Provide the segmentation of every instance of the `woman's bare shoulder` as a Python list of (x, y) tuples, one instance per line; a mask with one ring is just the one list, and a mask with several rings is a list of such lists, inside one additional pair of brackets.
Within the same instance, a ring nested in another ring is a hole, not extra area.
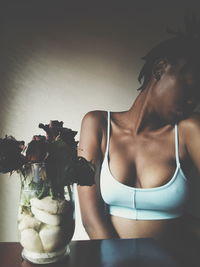
[(82, 126), (88, 126), (99, 127), (104, 125), (107, 119), (107, 111), (97, 110), (93, 110), (95, 111), (90, 111), (85, 114), (82, 120)]
[(92, 117), (92, 119), (97, 118), (105, 117), (105, 115), (107, 112), (108, 111), (100, 110), (93, 110), (88, 112), (84, 115), (84, 117), (82, 118), (86, 119), (84, 118), (89, 119), (87, 118), (91, 119)]
[(200, 113), (194, 113), (194, 114), (187, 118), (188, 119), (183, 120), (179, 123), (179, 127), (183, 129), (183, 130), (187, 132), (193, 130), (197, 130), (199, 129), (200, 131)]
[(199, 139), (200, 133), (200, 113), (195, 113), (188, 118), (184, 120), (182, 120), (179, 124), (180, 131), (181, 131), (186, 141), (188, 141), (187, 140), (191, 142), (192, 140), (193, 139), (198, 137)]
[(90, 161), (97, 162), (97, 161), (101, 156), (101, 146), (103, 138), (105, 134), (107, 116), (106, 118), (106, 111), (102, 111), (96, 110), (95, 111), (91, 111), (85, 114), (82, 120), (81, 127), (79, 145), (79, 156), (83, 156), (84, 157)]

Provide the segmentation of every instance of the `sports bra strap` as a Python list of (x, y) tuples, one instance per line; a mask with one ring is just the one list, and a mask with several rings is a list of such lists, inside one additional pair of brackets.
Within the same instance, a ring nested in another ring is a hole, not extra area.
[(179, 125), (175, 124), (175, 148), (176, 162), (177, 165), (180, 166), (179, 155), (179, 137), (178, 130), (178, 126)]
[(106, 150), (105, 155), (107, 158), (109, 150), (110, 135), (110, 111), (108, 111), (107, 114), (107, 137)]

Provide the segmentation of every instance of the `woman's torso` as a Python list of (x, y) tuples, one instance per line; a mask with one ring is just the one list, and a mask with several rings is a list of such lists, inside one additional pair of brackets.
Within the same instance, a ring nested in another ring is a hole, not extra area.
[[(174, 176), (177, 169), (176, 148), (175, 127), (168, 125), (156, 131), (147, 131), (136, 135), (130, 126), (123, 123), (125, 121), (126, 112), (120, 112), (118, 113), (111, 113), (110, 128), (110, 135), (108, 153), (108, 166), (112, 181), (119, 183), (123, 186), (132, 188), (141, 189), (142, 193), (147, 189), (161, 188), (170, 183)], [(116, 230), (121, 238), (153, 237), (159, 239), (168, 239), (176, 234), (180, 231), (180, 215), (165, 219), (150, 219), (141, 216), (139, 219), (137, 217), (129, 218), (118, 215), (111, 215), (111, 220)], [(181, 129), (178, 130), (178, 158), (181, 164), (181, 171), (187, 174), (189, 165), (189, 161), (186, 150), (183, 137), (181, 134)], [(102, 153), (106, 155), (107, 137), (107, 113), (103, 111), (102, 115), (105, 120), (103, 127)], [(183, 184), (182, 186), (187, 186), (187, 181), (182, 181), (182, 177), (178, 177)], [(111, 185), (110, 191), (113, 195), (114, 186)], [(103, 166), (107, 159), (104, 158)], [(179, 176), (185, 176), (182, 172)], [(162, 191), (166, 194), (166, 189)]]

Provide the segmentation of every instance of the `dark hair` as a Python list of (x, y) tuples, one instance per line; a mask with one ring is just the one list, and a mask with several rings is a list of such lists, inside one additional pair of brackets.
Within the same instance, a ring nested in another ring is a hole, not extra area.
[(197, 21), (195, 15), (188, 17), (184, 17), (185, 27), (185, 32), (180, 31), (174, 31), (167, 28), (167, 32), (175, 36), (167, 40), (163, 41), (154, 47), (142, 58), (146, 61), (141, 70), (138, 77), (138, 81), (143, 84), (136, 90), (143, 90), (151, 78), (152, 72), (153, 67), (156, 61), (163, 58), (167, 59), (170, 64), (175, 64), (179, 59), (183, 57), (190, 61), (193, 66), (200, 72), (200, 23)]

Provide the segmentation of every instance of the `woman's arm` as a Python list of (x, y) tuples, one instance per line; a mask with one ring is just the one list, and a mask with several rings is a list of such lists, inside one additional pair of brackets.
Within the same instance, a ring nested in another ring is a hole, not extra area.
[[(183, 128), (184, 138), (185, 143), (188, 154), (194, 166), (193, 172), (195, 169), (195, 175), (198, 175), (200, 180), (200, 115), (194, 115), (194, 116), (185, 121), (185, 122), (181, 123)], [(187, 215), (184, 219), (183, 223), (185, 231), (189, 234), (190, 238), (191, 238), (199, 242), (200, 240), (200, 218), (191, 215)], [(200, 205), (200, 203), (197, 203), (197, 205)]]
[[(102, 239), (117, 238), (118, 236), (113, 227), (108, 217), (104, 213), (102, 201), (98, 193), (98, 187), (96, 183), (91, 186), (78, 186), (78, 191), (82, 220), (86, 231), (91, 239)], [(79, 148), (78, 155), (83, 157), (92, 162), (95, 166), (95, 172), (96, 177), (95, 181), (99, 179), (99, 175), (102, 159), (102, 154), (101, 149), (103, 134), (103, 117), (101, 111), (94, 111), (86, 114), (82, 121), (80, 136)]]
[(200, 174), (200, 115), (198, 114), (197, 114), (183, 122), (184, 138), (185, 143), (188, 154), (199, 174)]

